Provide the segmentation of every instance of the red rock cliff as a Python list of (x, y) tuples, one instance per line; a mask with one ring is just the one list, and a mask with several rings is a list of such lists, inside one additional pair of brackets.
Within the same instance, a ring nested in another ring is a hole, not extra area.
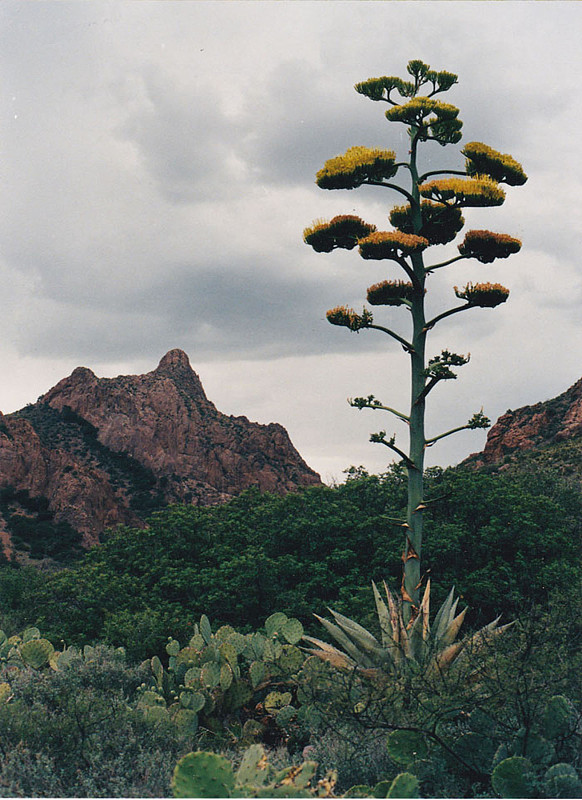
[(320, 483), (319, 476), (304, 463), (281, 424), (256, 424), (243, 417), (227, 416), (219, 412), (207, 396), (185, 353), (176, 349), (167, 353), (153, 372), (139, 376), (121, 376), (111, 379), (98, 378), (87, 368), (79, 367), (47, 393), (35, 405), (0, 419), (0, 485), (26, 489), (32, 496), (46, 496), (57, 520), (64, 519), (83, 533), (86, 546), (96, 542), (103, 529), (119, 522), (138, 524), (140, 499), (146, 494), (160, 503), (183, 502), (205, 505), (221, 502), (254, 485), (263, 491), (282, 493)]
[(483, 452), (470, 456), (468, 462), (477, 466), (484, 464), (493, 464), (518, 451), (524, 451), (582, 436), (582, 378), (564, 393), (548, 401), (510, 411), (500, 417), (489, 431)]

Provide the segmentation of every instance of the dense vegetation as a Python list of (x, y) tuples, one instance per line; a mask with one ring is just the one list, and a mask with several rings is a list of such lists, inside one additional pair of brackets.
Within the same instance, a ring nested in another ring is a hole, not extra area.
[[(120, 528), (68, 570), (29, 583), (28, 573), (13, 567), (3, 567), (0, 591), (5, 627), (11, 628), (10, 614), (16, 614), (16, 624), (37, 624), (52, 637), (79, 644), (101, 641), (126, 648), (130, 657), (141, 658), (162, 650), (168, 634), (182, 640), (202, 613), (243, 630), (258, 627), (266, 615), (278, 610), (299, 618), (308, 629), (314, 630), (313, 613), (323, 614), (328, 605), (368, 624), (372, 601), (370, 582), (385, 579), (396, 589), (401, 545), (398, 525), (388, 521), (399, 516), (406, 501), (405, 477), (398, 467), (380, 476), (355, 475), (337, 488), (315, 487), (284, 497), (247, 492), (225, 505), (210, 508), (174, 507), (153, 514), (148, 530)], [(487, 623), (500, 612), (508, 620), (558, 595), (566, 596), (581, 579), (582, 500), (577, 482), (555, 469), (539, 471), (533, 466), (517, 471), (486, 474), (459, 469), (433, 470), (428, 474), (429, 496), (437, 499), (427, 509), (425, 564), (432, 572), (434, 601), (440, 602), (453, 584), (470, 610), (466, 625), (475, 626)]]
[[(519, 622), (502, 637), (435, 680), (425, 664), (387, 684), (343, 673), (298, 650), (298, 630), (330, 641), (312, 614), (326, 615), (328, 606), (353, 618), (380, 636), (370, 580), (398, 587), (400, 538), (397, 519), (406, 503), (406, 478), (398, 466), (377, 477), (352, 468), (344, 485), (316, 487), (283, 497), (247, 492), (225, 505), (210, 508), (174, 507), (154, 513), (146, 530), (120, 528), (72, 565), (52, 575), (10, 563), (0, 568), (1, 625), (9, 635), (36, 623), (48, 641), (67, 654), (54, 668), (17, 660), (18, 638), (0, 644), (0, 796), (167, 795), (175, 762), (190, 750), (219, 751), (229, 760), (204, 764), (204, 774), (223, 773), (239, 781), (238, 762), (249, 745), (269, 747), (268, 769), (259, 773), (246, 767), (260, 751), (248, 751), (243, 772), (278, 793), (276, 781), (295, 774), (336, 792), (389, 792), (394, 780), (426, 796), (507, 796), (514, 784), (534, 796), (570, 796), (578, 790), (581, 684), (579, 608), (582, 600), (582, 501), (579, 475), (554, 447), (484, 472), (460, 468), (429, 470), (425, 562), (432, 575), (433, 608), (439, 606), (452, 584), (470, 609), (466, 621), (470, 633), (500, 614)], [(547, 719), (558, 709), (564, 725), (548, 729)], [(393, 736), (407, 729), (417, 731), (410, 741)], [(212, 631), (198, 622), (203, 613), (212, 619)], [(313, 790), (292, 781), (296, 796)], [(287, 637), (277, 647), (278, 624)], [(303, 747), (313, 748), (301, 768)]]

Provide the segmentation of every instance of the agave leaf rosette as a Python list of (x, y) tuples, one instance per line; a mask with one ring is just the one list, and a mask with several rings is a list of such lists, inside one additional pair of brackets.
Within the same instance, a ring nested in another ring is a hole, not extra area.
[(376, 230), (376, 226), (365, 222), (355, 215), (338, 215), (329, 220), (317, 220), (309, 227), (304, 230), (304, 241), (313, 247), (316, 252), (331, 252), (335, 249), (339, 248), (351, 250), (358, 244), (358, 240), (368, 235)]
[(361, 146), (355, 146), (348, 149), (345, 154), (337, 156), (325, 162), (324, 167), (316, 173), (316, 182), (319, 187), (325, 189), (351, 189), (356, 188), (366, 182), (379, 182), (392, 177), (396, 174), (397, 168), (395, 164), (396, 155), (394, 151), (390, 150), (373, 149)]
[(455, 596), (453, 587), (430, 624), (430, 583), (429, 579), (416, 615), (409, 623), (405, 624), (402, 612), (402, 601), (393, 595), (384, 581), (384, 597), (376, 585), (372, 584), (381, 636), (380, 640), (356, 622), (329, 608), (333, 621), (315, 615), (338, 646), (329, 643), (317, 638), (305, 635), (303, 639), (313, 647), (303, 648), (309, 653), (329, 663), (335, 668), (359, 671), (362, 675), (375, 678), (396, 677), (410, 670), (416, 671), (420, 669), (428, 674), (446, 671), (458, 662), (463, 653), (473, 652), (488, 641), (491, 637), (505, 630), (511, 625), (498, 626), (499, 617), (469, 637), (457, 639), (468, 608), (456, 613), (459, 600)]
[(515, 253), (519, 252), (522, 243), (519, 239), (512, 237), (507, 234), (500, 234), (485, 230), (471, 230), (466, 233), (463, 241), (458, 247), (460, 254), (464, 256), (474, 258), (483, 263), (490, 263), (499, 258), (506, 258)]

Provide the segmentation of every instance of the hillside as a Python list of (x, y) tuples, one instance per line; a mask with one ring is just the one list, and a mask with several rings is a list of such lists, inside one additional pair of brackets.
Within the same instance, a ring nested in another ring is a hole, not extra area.
[[(164, 356), (155, 370), (146, 374), (100, 379), (89, 369), (80, 366), (33, 404), (13, 414), (0, 416), (0, 522), (5, 548), (13, 538), (20, 549), (31, 550), (36, 558), (49, 554), (66, 530), (71, 543), (76, 538), (85, 547), (97, 543), (103, 530), (121, 523), (139, 526), (150, 512), (172, 503), (211, 505), (230, 499), (251, 486), (274, 493), (284, 493), (320, 483), (319, 476), (307, 466), (290, 441), (287, 431), (277, 423), (261, 425), (241, 416), (226, 416), (207, 398), (198, 375), (192, 370), (186, 353), (174, 349)], [(45, 538), (52, 541), (43, 545), (38, 541), (41, 521)]]
[(569, 464), (582, 475), (582, 378), (559, 396), (546, 401), (522, 407), (516, 410), (509, 410), (497, 420), (488, 433), (486, 444), (483, 451), (472, 455), (463, 463), (475, 467), (496, 467), (522, 460), (524, 453), (531, 453), (527, 461), (548, 459), (554, 466), (563, 461), (565, 466)]

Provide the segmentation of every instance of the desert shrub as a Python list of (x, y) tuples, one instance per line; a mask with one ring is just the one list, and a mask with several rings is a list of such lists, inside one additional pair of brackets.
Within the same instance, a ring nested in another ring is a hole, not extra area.
[[(582, 705), (580, 629), (577, 610), (580, 606), (581, 594), (573, 592), (570, 604), (558, 603), (546, 614), (535, 617), (526, 616), (499, 636), (477, 642), (451, 665), (427, 671), (409, 664), (397, 673), (335, 668), (315, 657), (307, 660), (299, 677), (300, 715), (311, 724), (315, 756), (323, 768), (338, 767), (340, 788), (346, 790), (349, 783), (373, 785), (379, 778), (388, 779), (403, 769), (419, 777), (424, 797), (496, 796), (507, 772), (520, 788), (521, 796), (553, 797), (556, 791), (580, 791), (582, 787)], [(386, 751), (377, 744), (383, 738), (391, 764), (386, 768)], [(525, 762), (509, 759), (527, 759), (527, 770), (515, 775)], [(342, 758), (350, 759), (342, 769)]]
[(146, 668), (128, 666), (122, 654), (100, 645), (83, 655), (77, 653), (64, 668), (39, 670), (23, 667), (4, 666), (0, 681), (9, 683), (11, 694), (0, 702), (0, 749), (3, 755), (0, 767), (0, 792), (8, 796), (164, 796), (169, 794), (169, 782), (173, 763), (180, 753), (192, 745), (192, 741), (174, 726), (161, 720), (151, 723), (136, 706), (136, 690), (148, 673)]

